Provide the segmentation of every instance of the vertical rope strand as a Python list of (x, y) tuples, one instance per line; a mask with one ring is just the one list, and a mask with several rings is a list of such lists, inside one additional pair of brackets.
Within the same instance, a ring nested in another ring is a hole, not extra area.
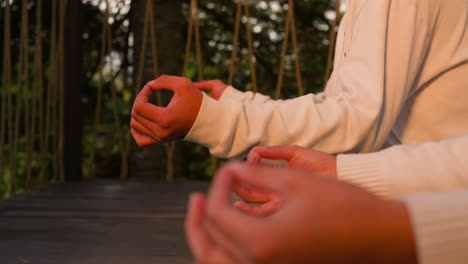
[(7, 127), (7, 122), (11, 124), (10, 120), (11, 118), (11, 45), (11, 14), (10, 5), (9, 1), (6, 1), (5, 12), (4, 37), (3, 63), (2, 88), (1, 114), (0, 121), (0, 186), (2, 185), (4, 178), (4, 146)]
[(59, 179), (60, 183), (65, 181), (64, 168), (64, 91), (65, 87), (64, 80), (64, 50), (65, 18), (67, 7), (68, 0), (60, 0), (60, 5), (59, 42), (59, 52), (58, 56), (59, 60), (59, 68), (58, 66), (59, 72), (59, 122), (58, 153)]
[(295, 58), (295, 69), (297, 84), (298, 91), (298, 95), (301, 96), (305, 93), (304, 92), (302, 81), (299, 57), (296, 28), (294, 8), (294, 2), (293, 0), (289, 0), (289, 9), (290, 7), (292, 13), (291, 26), (291, 31), (292, 45)]
[[(126, 179), (128, 175), (128, 171), (127, 152), (125, 146), (126, 146), (125, 139), (124, 135), (122, 131), (122, 126), (119, 115), (119, 107), (117, 95), (117, 92), (114, 81), (115, 78), (111, 78), (110, 88), (113, 108), (114, 123), (116, 130), (119, 146), (121, 157), (121, 173), (120, 177), (122, 180)], [(112, 34), (110, 25), (108, 25), (107, 36), (107, 49), (108, 53), (112, 52)], [(111, 58), (110, 63), (110, 75), (112, 76), (116, 73), (113, 73), (113, 62)], [(110, 13), (109, 0), (106, 0), (107, 9), (108, 17)], [(105, 23), (108, 24), (107, 20)]]
[(32, 175), (33, 159), (36, 134), (36, 113), (40, 113), (41, 109), (40, 110), (41, 105), (39, 102), (39, 109), (37, 109), (38, 103), (38, 96), (42, 90), (42, 48), (41, 44), (42, 26), (42, 0), (37, 0), (36, 5), (36, 13), (35, 44), (34, 69), (34, 80), (32, 88), (32, 104), (30, 117), (31, 119), (30, 121), (31, 125), (29, 135), (29, 142), (27, 152), (27, 171), (26, 188), (29, 189), (32, 183)]
[(238, 0), (236, 10), (236, 14), (234, 26), (234, 31), (232, 47), (231, 58), (231, 62), (230, 66), (228, 84), (232, 86), (233, 82), (235, 72), (235, 68), (237, 60), (237, 53), (238, 43), (240, 28), (241, 17), (242, 5), (242, 0)]
[[(44, 75), (42, 60), (43, 60), (42, 33), (43, 35), (42, 22), (42, 0), (37, 0), (36, 21), (36, 55), (35, 60), (35, 85), (37, 85), (38, 107), (39, 124), (38, 125), (39, 147), (39, 161), (42, 161), (43, 159), (42, 155), (45, 155), (45, 145), (44, 136), (47, 132), (44, 129), (44, 80), (43, 73)], [(41, 163), (40, 167), (44, 166)], [(34, 132), (31, 133), (34, 135)]]
[(100, 56), (98, 67), (98, 74), (97, 95), (96, 108), (94, 118), (94, 123), (92, 132), (91, 137), (91, 145), (89, 161), (90, 174), (94, 179), (95, 175), (95, 154), (97, 142), (97, 136), (100, 124), (100, 120), (102, 104), (103, 89), (104, 83), (103, 69), (102, 68), (104, 65), (106, 53), (106, 46), (108, 26), (109, 12), (108, 8), (106, 8), (104, 16), (104, 20), (102, 26)]
[(28, 1), (23, 1), (23, 5), (27, 5), (22, 9), (25, 10), (22, 16), (26, 15), (26, 18), (23, 18), (25, 22), (25, 40), (24, 47), (24, 64), (23, 75), (24, 73), (23, 81), (24, 79), (23, 88), (24, 112), (24, 129), (25, 143), (26, 165), (26, 184), (30, 175), (31, 166), (29, 158), (30, 153), (29, 152), (31, 144), (30, 131), (31, 125), (30, 118), (31, 114), (30, 110), (31, 102), (31, 93), (29, 85), (29, 14), (27, 8)]
[(16, 103), (14, 125), (13, 144), (11, 145), (12, 151), (10, 157), (10, 175), (9, 194), (15, 194), (17, 186), (17, 172), (18, 156), (17, 158), (18, 150), (18, 143), (20, 135), (20, 118), (21, 114), (22, 106), (21, 94), (26, 90), (26, 84), (28, 64), (28, 23), (27, 0), (22, 1), (21, 21), (20, 44), (20, 65), (18, 75), (18, 88), (16, 94)]
[(191, 48), (192, 44), (193, 30), (193, 14), (192, 14), (194, 6), (194, 1), (191, 1), (189, 9), (188, 29), (187, 33), (187, 37), (185, 50), (184, 63), (182, 76), (186, 77), (189, 63), (190, 53)]
[(198, 7), (198, 2), (197, 0), (193, 0), (194, 3), (193, 8), (194, 29), (195, 31), (196, 52), (197, 63), (198, 73), (198, 81), (202, 81), (204, 79), (203, 72), (202, 56), (201, 45), (200, 30), (199, 26)]
[(301, 74), (300, 70), (299, 55), (297, 43), (297, 37), (295, 21), (294, 6), (294, 0), (289, 0), (288, 5), (288, 9), (286, 21), (285, 26), (285, 30), (281, 55), (280, 67), (279, 71), (275, 98), (278, 99), (281, 97), (281, 91), (283, 83), (284, 76), (286, 55), (289, 41), (289, 35), (291, 31), (292, 44), (295, 57), (295, 72), (297, 81), (298, 91), (298, 95), (303, 95), (303, 88)]
[(341, 14), (340, 10), (341, 4), (341, 0), (335, 0), (335, 10), (336, 16), (334, 21), (330, 30), (330, 35), (329, 37), (330, 41), (330, 45), (329, 47), (327, 60), (326, 71), (324, 78), (324, 88), (327, 84), (327, 83), (331, 76), (333, 65), (334, 56), (334, 52), (336, 44), (337, 34), (337, 28), (341, 20)]
[(288, 8), (287, 16), (285, 26), (285, 30), (283, 42), (282, 47), (281, 58), (279, 71), (278, 76), (275, 99), (279, 99), (281, 96), (281, 88), (282, 88), (284, 72), (285, 60), (287, 49), (289, 37), (289, 33), (291, 17), (292, 15), (291, 8)]
[[(49, 163), (49, 158), (50, 142), (55, 143), (54, 134), (49, 131), (55, 131), (55, 112), (55, 106), (56, 74), (56, 51), (57, 43), (56, 45), (57, 22), (57, 0), (52, 0), (52, 11), (50, 35), (49, 63), (50, 71), (50, 75), (47, 87), (46, 94), (46, 100), (45, 104), (46, 110), (46, 115), (44, 127), (44, 132), (43, 136), (44, 146), (41, 150), (41, 155), (40, 182), (44, 183), (48, 180), (47, 174), (47, 170)], [(53, 153), (55, 149), (51, 148), (53, 160), (55, 160)]]
[(249, 52), (249, 62), (251, 73), (251, 77), (253, 88), (254, 93), (258, 92), (257, 84), (257, 80), (255, 66), (255, 59), (253, 47), (253, 42), (251, 26), (250, 17), (249, 1), (245, 0), (244, 5), (244, 10), (247, 21), (246, 26), (247, 41)]
[[(159, 71), (158, 66), (159, 64), (158, 59), (158, 55), (156, 37), (155, 33), (154, 8), (152, 1), (150, 1), (149, 9), (148, 10), (150, 34), (151, 48), (151, 52), (153, 64), (153, 73), (156, 79), (159, 75)], [(174, 155), (176, 142), (169, 142), (164, 144), (164, 148), (166, 153), (166, 182), (172, 182), (175, 180), (174, 159)], [(157, 95), (157, 101), (159, 105), (162, 105), (162, 96), (160, 90), (156, 93)]]

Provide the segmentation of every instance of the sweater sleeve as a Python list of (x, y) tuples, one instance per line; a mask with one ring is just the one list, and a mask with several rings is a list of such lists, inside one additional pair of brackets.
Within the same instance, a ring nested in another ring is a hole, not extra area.
[(255, 93), (250, 91), (246, 92), (242, 92), (238, 90), (232, 86), (228, 86), (223, 93), (219, 99), (219, 101), (233, 100), (238, 101), (244, 103), (264, 103), (269, 102), (274, 100), (270, 98), (271, 97), (259, 93)]
[(442, 263), (459, 264), (467, 264), (468, 256), (468, 189), (457, 192), (440, 193), (408, 196), (404, 198), (410, 214), (417, 249), (419, 264), (438, 264)]
[(375, 153), (368, 154), (344, 155), (339, 155), (337, 159), (337, 170), (339, 179), (353, 183), (362, 187), (374, 193), (387, 198), (397, 198), (404, 194), (452, 191), (463, 189), (468, 189), (468, 162), (465, 161), (468, 154), (468, 136), (449, 139), (437, 143), (433, 142), (416, 147), (404, 146), (397, 146)]
[[(336, 52), (341, 61), (334, 73), (334, 84), (329, 85), (324, 93), (320, 95), (309, 94), (295, 99), (280, 101), (269, 101), (262, 103), (245, 103), (233, 100), (215, 101), (205, 95), (196, 121), (185, 139), (208, 147), (214, 156), (230, 158), (242, 156), (253, 146), (297, 145), (330, 153), (357, 152), (372, 152), (381, 148), (400, 112), (419, 70), (427, 45), (428, 21), (419, 13), (426, 11), (418, 5), (424, 1), (396, 1), (405, 4), (390, 6), (391, 1), (359, 1), (360, 5), (347, 14), (346, 23), (341, 27), (345, 32), (340, 32), (339, 44)], [(420, 23), (413, 23), (416, 18)]]

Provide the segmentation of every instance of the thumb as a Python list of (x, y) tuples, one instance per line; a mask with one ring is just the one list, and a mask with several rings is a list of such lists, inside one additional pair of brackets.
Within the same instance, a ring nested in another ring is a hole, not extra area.
[(259, 157), (262, 158), (274, 160), (282, 160), (291, 161), (303, 148), (296, 146), (275, 146), (273, 147), (256, 147), (252, 149), (248, 156), (248, 160), (251, 162), (259, 159)]
[(188, 79), (183, 77), (164, 75), (163, 75), (156, 79), (156, 80), (152, 81), (147, 84), (153, 90), (168, 90), (174, 92), (180, 88), (183, 87), (189, 87), (192, 82)]
[(216, 85), (215, 80), (211, 80), (209, 81), (203, 81), (195, 83), (194, 82), (195, 87), (201, 90), (206, 90), (211, 91), (215, 86)]

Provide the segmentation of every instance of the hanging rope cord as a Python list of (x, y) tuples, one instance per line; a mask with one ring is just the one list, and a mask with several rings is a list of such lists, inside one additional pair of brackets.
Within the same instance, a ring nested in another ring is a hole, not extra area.
[[(3, 85), (2, 92), (1, 111), (0, 124), (0, 187), (4, 179), (4, 150), (3, 148), (5, 141), (7, 126), (7, 122), (9, 130), (11, 126), (11, 109), (12, 105), (11, 86), (11, 22), (11, 13), (10, 2), (6, 0), (5, 5), (5, 16), (4, 33), (3, 68), (2, 81)], [(9, 135), (11, 139), (11, 134), (9, 134)]]
[[(19, 83), (16, 96), (16, 105), (14, 121), (13, 143), (9, 146), (13, 149), (10, 153), (10, 172), (9, 193), (13, 195), (16, 191), (17, 183), (16, 184), (17, 166), (18, 162), (17, 158), (20, 133), (20, 117), (22, 106), (21, 92), (25, 99), (25, 105), (27, 105), (27, 86), (29, 85), (28, 78), (28, 52), (29, 48), (28, 41), (28, 23), (27, 0), (22, 1), (20, 42), (20, 65), (18, 75), (18, 83)], [(29, 130), (28, 122), (26, 122), (26, 130)], [(29, 109), (26, 106), (27, 113)]]
[(301, 97), (304, 93), (300, 68), (297, 40), (294, 7), (294, 0), (288, 0), (288, 9), (286, 21), (285, 26), (285, 31), (282, 48), (280, 66), (278, 76), (276, 91), (276, 99), (279, 99), (281, 96), (281, 92), (283, 84), (285, 65), (286, 56), (288, 45), (290, 32), (291, 32), (292, 46), (295, 58), (295, 71), (297, 83), (298, 93)]
[(332, 26), (330, 30), (330, 35), (329, 37), (330, 41), (330, 45), (328, 53), (326, 69), (326, 72), (324, 78), (324, 88), (331, 76), (333, 65), (334, 55), (335, 45), (336, 47), (337, 33), (338, 35), (337, 28), (341, 21), (342, 17), (340, 9), (341, 5), (341, 0), (335, 0), (335, 12), (336, 16), (333, 22)]
[(102, 67), (104, 66), (106, 50), (107, 35), (109, 14), (107, 7), (106, 9), (102, 26), (101, 41), (100, 53), (100, 57), (98, 69), (98, 77), (99, 75), (97, 86), (97, 95), (96, 108), (93, 128), (91, 136), (90, 153), (89, 161), (90, 175), (95, 178), (95, 156), (97, 136), (98, 131), (100, 124), (100, 120), (102, 104), (102, 98), (104, 82), (103, 78)]
[(183, 72), (182, 75), (185, 76), (187, 75), (188, 67), (190, 59), (190, 53), (192, 46), (193, 32), (195, 32), (196, 57), (197, 63), (198, 76), (198, 80), (201, 81), (204, 79), (203, 72), (202, 58), (201, 45), (201, 40), (200, 35), (198, 13), (198, 0), (191, 0), (189, 11), (189, 20), (186, 46), (185, 51)]
[[(158, 78), (159, 74), (157, 52), (156, 37), (155, 32), (154, 9), (153, 2), (150, 0), (146, 0), (146, 10), (143, 29), (142, 44), (140, 52), (139, 66), (138, 68), (136, 85), (134, 91), (134, 95), (138, 94), (142, 85), (143, 71), (145, 60), (146, 49), (148, 38), (148, 32), (150, 36), (151, 46), (151, 51), (153, 70), (154, 78)], [(175, 142), (171, 142), (169, 143), (165, 143), (164, 146), (167, 157), (166, 174), (166, 180), (171, 183), (174, 179), (174, 162), (173, 162), (175, 150)], [(162, 97), (160, 92), (158, 90), (157, 95), (157, 103), (162, 106)], [(129, 134), (126, 148), (129, 150), (130, 146), (130, 136)]]
[(59, 80), (59, 126), (58, 149), (58, 154), (59, 182), (65, 182), (64, 167), (64, 92), (65, 88), (64, 79), (64, 39), (65, 29), (64, 31), (65, 23), (65, 18), (68, 2), (68, 0), (60, 0), (60, 6), (59, 41), (59, 68), (58, 66), (59, 72), (58, 78)]
[[(29, 189), (32, 183), (32, 174), (33, 160), (35, 140), (36, 126), (36, 113), (40, 113), (39, 115), (40, 121), (39, 120), (40, 125), (39, 134), (42, 134), (42, 118), (41, 114), (42, 108), (42, 104), (43, 103), (39, 102), (39, 109), (37, 109), (38, 103), (38, 95), (42, 93), (42, 87), (43, 83), (42, 74), (42, 48), (41, 44), (42, 26), (42, 0), (37, 0), (36, 5), (36, 17), (35, 40), (34, 73), (34, 80), (32, 88), (32, 99), (31, 97), (32, 105), (30, 115), (30, 130), (28, 135), (27, 154), (26, 164), (27, 164), (26, 188)], [(41, 148), (44, 142), (40, 142)], [(38, 136), (42, 139), (42, 135)]]
[[(92, 138), (89, 162), (90, 162), (90, 175), (95, 178), (95, 156), (98, 130), (101, 123), (100, 119), (102, 110), (102, 105), (104, 85), (104, 81), (103, 69), (105, 65), (105, 57), (112, 52), (112, 36), (111, 27), (109, 23), (110, 13), (110, 8), (109, 1), (106, 0), (106, 10), (105, 10), (102, 28), (99, 67), (97, 97), (97, 103), (92, 134), (91, 138)], [(121, 173), (120, 178), (123, 179), (127, 178), (128, 174), (128, 168), (127, 155), (128, 151), (125, 136), (124, 138), (123, 130), (119, 114), (119, 103), (117, 95), (117, 92), (114, 81), (116, 76), (113, 70), (114, 67), (112, 59), (110, 59), (110, 73), (111, 79), (110, 84), (110, 89), (112, 101), (114, 124), (118, 141), (121, 157)]]
[(255, 66), (255, 59), (253, 45), (253, 40), (251, 27), (250, 14), (250, 5), (248, 0), (240, 0), (237, 2), (236, 11), (235, 24), (233, 40), (232, 47), (231, 60), (228, 83), (232, 86), (233, 82), (234, 76), (236, 72), (236, 62), (238, 58), (238, 54), (237, 50), (239, 39), (241, 19), (242, 7), (244, 7), (244, 11), (246, 19), (246, 27), (247, 43), (249, 51), (249, 63), (251, 74), (252, 86), (254, 92), (258, 92), (257, 80)]
[(40, 155), (41, 159), (40, 176), (40, 182), (44, 184), (47, 180), (47, 169), (49, 165), (49, 153), (52, 153), (53, 165), (56, 164), (55, 148), (50, 149), (50, 142), (55, 143), (55, 133), (51, 133), (50, 131), (56, 131), (56, 104), (57, 76), (57, 60), (56, 62), (57, 53), (57, 0), (52, 0), (52, 12), (50, 32), (49, 63), (50, 61), (50, 75), (46, 91), (46, 100), (45, 104), (46, 108), (44, 130), (42, 137), (44, 144)]

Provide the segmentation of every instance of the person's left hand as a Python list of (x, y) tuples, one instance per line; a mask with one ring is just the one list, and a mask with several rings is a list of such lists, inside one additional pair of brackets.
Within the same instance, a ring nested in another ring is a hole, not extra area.
[[(307, 171), (299, 170), (252, 166), (243, 164), (231, 163), (219, 170), (206, 199), (202, 194), (192, 194), (185, 225), (187, 238), (197, 264), (278, 263), (417, 263), (411, 227), (406, 207), (402, 202), (381, 200), (360, 188), (325, 177), (311, 176)], [(266, 218), (246, 215), (232, 205), (231, 192), (237, 183), (271, 191), (282, 197), (284, 201), (280, 208), (272, 215)]]

